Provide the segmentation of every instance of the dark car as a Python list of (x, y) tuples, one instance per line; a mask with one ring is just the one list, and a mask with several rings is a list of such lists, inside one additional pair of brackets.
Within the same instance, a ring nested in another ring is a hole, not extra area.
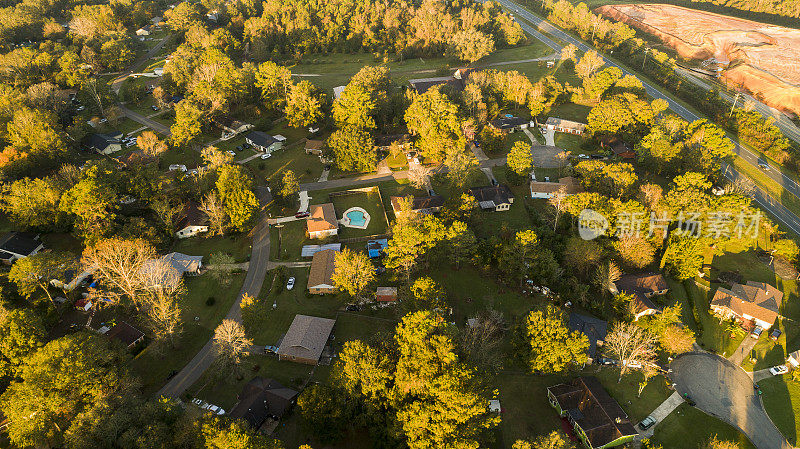
[(594, 154), (590, 155), (590, 158), (596, 160), (604, 159), (605, 157), (605, 156), (598, 154)]
[(348, 304), (345, 310), (351, 312), (357, 312), (361, 310), (359, 306), (355, 304)]
[(305, 218), (311, 215), (310, 214), (310, 213), (306, 211), (304, 212), (297, 212), (294, 216), (299, 219), (300, 218)]
[(613, 359), (609, 358), (601, 357), (596, 360), (597, 365), (598, 364), (603, 365), (608, 365), (615, 366), (617, 365), (617, 361)]
[(657, 421), (652, 416), (648, 416), (642, 420), (638, 425), (642, 430), (646, 430), (648, 429), (657, 423)]
[(777, 341), (781, 334), (781, 332), (779, 329), (775, 329), (770, 333), (769, 338), (774, 341)]
[(173, 370), (168, 374), (167, 379), (168, 380), (169, 380), (176, 376), (178, 373), (178, 371), (177, 370)]
[(684, 393), (684, 399), (688, 405), (692, 406), (696, 406), (696, 404), (688, 394), (689, 393)]
[(239, 152), (243, 151), (244, 147), (240, 145), (235, 148), (237, 152)]

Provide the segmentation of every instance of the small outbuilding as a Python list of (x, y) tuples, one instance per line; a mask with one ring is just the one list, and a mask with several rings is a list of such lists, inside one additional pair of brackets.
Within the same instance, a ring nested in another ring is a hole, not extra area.
[(144, 333), (131, 325), (123, 321), (110, 328), (106, 334), (107, 337), (113, 340), (120, 341), (126, 348), (130, 350), (138, 344), (144, 341), (145, 336)]
[(397, 287), (377, 287), (376, 296), (376, 300), (379, 302), (393, 302), (397, 300)]

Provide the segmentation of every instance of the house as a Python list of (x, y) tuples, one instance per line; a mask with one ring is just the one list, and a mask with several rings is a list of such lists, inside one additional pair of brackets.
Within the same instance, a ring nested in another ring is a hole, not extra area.
[(298, 392), (283, 385), (271, 378), (255, 377), (244, 386), (241, 393), (237, 396), (238, 401), (228, 415), (233, 418), (246, 421), (254, 429), (259, 429), (268, 419), (279, 420), (295, 402)]
[(469, 193), (476, 199), (476, 205), (483, 210), (505, 211), (509, 210), (514, 201), (514, 195), (506, 185), (500, 184), (495, 186), (486, 186), (469, 189)]
[(553, 131), (578, 135), (582, 135), (585, 133), (587, 125), (582, 123), (562, 119), (554, 117), (548, 117), (545, 124), (546, 129)]
[(338, 234), (338, 229), (339, 223), (336, 217), (334, 206), (332, 203), (323, 203), (325, 204), (309, 205), (309, 216), (306, 221), (309, 238), (324, 238)]
[(550, 198), (563, 187), (567, 195), (570, 195), (583, 192), (583, 189), (578, 179), (573, 177), (564, 177), (559, 179), (557, 183), (551, 182), (531, 181), (530, 186), (531, 198), (547, 199)]
[(379, 302), (393, 302), (397, 300), (397, 287), (377, 287), (376, 292), (376, 300)]
[(410, 149), (411, 143), (409, 134), (382, 134), (375, 137), (374, 142), (375, 149), (387, 151), (389, 150), (394, 143), (403, 151)]
[(316, 252), (313, 256), (308, 279), (308, 289), (311, 294), (326, 294), (335, 293), (336, 288), (332, 279), (335, 267), (334, 262), (337, 251), (331, 249)]
[(800, 349), (789, 354), (787, 358), (787, 362), (795, 369), (800, 368)]
[(213, 124), (222, 131), (221, 138), (225, 140), (229, 139), (239, 134), (247, 131), (253, 128), (253, 125), (233, 118), (226, 114), (211, 119)]
[[(444, 205), (445, 201), (444, 197), (440, 195), (431, 195), (433, 196), (419, 197), (413, 197), (411, 200), (411, 211), (416, 213), (429, 214), (437, 213)], [(390, 200), (395, 216), (402, 214), (402, 200), (409, 197), (392, 196)]]
[(89, 148), (101, 154), (106, 155), (123, 150), (122, 137), (123, 137), (122, 133), (106, 134), (97, 133), (91, 135), (89, 138)]
[(184, 209), (181, 217), (176, 226), (178, 230), (175, 234), (178, 239), (191, 237), (208, 231), (208, 216), (199, 207), (197, 203), (189, 202)]
[(516, 131), (528, 128), (530, 124), (529, 120), (514, 116), (506, 115), (495, 119), (490, 122), (490, 126), (504, 133), (512, 133)]
[(10, 265), (16, 260), (31, 256), (36, 254), (44, 248), (43, 244), (39, 239), (38, 234), (12, 231), (0, 239), (0, 261), (6, 264)]
[(783, 293), (775, 287), (765, 283), (749, 281), (745, 284), (733, 284), (730, 290), (720, 287), (716, 291), (710, 305), (711, 310), (716, 314), (725, 318), (740, 321), (747, 327), (754, 325), (766, 330), (770, 329), (780, 314), (780, 308), (782, 301)]
[(127, 349), (131, 349), (143, 341), (145, 336), (144, 333), (131, 325), (123, 321), (121, 321), (106, 332), (106, 336), (112, 340), (120, 341)]
[(324, 141), (318, 140), (308, 139), (305, 144), (305, 150), (306, 154), (311, 154), (319, 156), (323, 155), (322, 154), (322, 149), (324, 145)]
[(346, 87), (347, 86), (337, 86), (333, 88), (333, 90), (334, 100), (338, 100), (340, 98)]
[(660, 313), (663, 310), (651, 300), (652, 297), (666, 294), (669, 288), (664, 277), (659, 273), (641, 273), (637, 274), (623, 275), (615, 284), (617, 291), (633, 296), (633, 301), (631, 305), (635, 321), (644, 316)]
[(385, 250), (388, 246), (388, 239), (378, 239), (374, 240), (369, 240), (366, 245), (368, 252), (369, 258), (377, 258), (382, 256)]
[(569, 316), (568, 321), (568, 327), (570, 331), (577, 331), (583, 333), (587, 338), (589, 342), (589, 346), (587, 350), (588, 362), (591, 363), (597, 358), (598, 348), (603, 346), (607, 332), (607, 322), (603, 320), (587, 315), (572, 312)]
[(599, 139), (602, 148), (612, 152), (614, 155), (623, 159), (632, 159), (636, 157), (636, 152), (631, 149), (629, 145), (617, 136), (605, 136)]
[(286, 360), (313, 365), (318, 364), (324, 349), (331, 335), (336, 320), (303, 315), (296, 315), (286, 334), (281, 341), (277, 353), (280, 360)]
[(549, 402), (558, 412), (561, 417), (566, 418), (573, 427), (576, 435), (589, 449), (597, 449), (608, 448), (621, 445), (633, 440), (638, 434), (628, 417), (621, 407), (606, 391), (596, 377), (592, 376), (574, 378), (570, 383), (560, 384), (546, 388)]
[(160, 16), (155, 16), (157, 17), (154, 17), (150, 20), (152, 25), (154, 26), (158, 26), (163, 20), (164, 19)]
[(461, 85), (463, 90), (463, 85), (460, 80), (455, 79), (451, 76), (445, 76), (443, 77), (436, 77), (416, 79), (410, 79), (409, 82), (410, 87), (415, 90), (419, 94), (423, 94), (435, 86), (442, 85), (455, 85), (453, 86)]
[[(190, 275), (199, 275), (202, 268), (202, 262), (203, 256), (192, 256), (177, 252), (171, 252), (158, 259), (151, 259), (144, 262), (141, 269), (145, 273), (149, 270), (157, 268), (162, 261), (172, 267), (179, 276)], [(163, 274), (164, 277), (169, 276), (168, 272)]]
[(331, 244), (317, 245), (304, 245), (301, 250), (301, 257), (313, 257), (313, 255), (320, 251), (331, 249), (335, 251), (340, 251), (341, 247), (341, 243), (329, 243)]
[(136, 31), (136, 35), (139, 36), (149, 36), (150, 34), (151, 25), (147, 25), (143, 27), (142, 27), (137, 30)]
[(283, 141), (275, 137), (260, 131), (252, 131), (245, 136), (245, 141), (252, 146), (255, 150), (267, 153), (271, 153), (282, 148), (283, 146)]
[(211, 22), (217, 23), (219, 19), (219, 12), (216, 10), (212, 10), (206, 14), (206, 19)]
[(79, 298), (74, 304), (75, 308), (82, 311), (87, 312), (90, 310), (93, 305), (92, 301), (87, 298)]

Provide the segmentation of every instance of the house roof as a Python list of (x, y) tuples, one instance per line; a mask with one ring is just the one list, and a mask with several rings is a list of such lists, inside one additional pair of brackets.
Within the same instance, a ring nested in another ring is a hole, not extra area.
[(452, 76), (446, 76), (442, 77), (437, 77), (408, 80), (410, 85), (418, 94), (423, 94), (432, 88), (439, 85), (451, 85), (457, 90), (462, 90), (465, 86), (465, 80), (455, 78)]
[(311, 257), (315, 254), (320, 251), (331, 249), (332, 250), (338, 251), (342, 248), (340, 243), (329, 243), (331, 244), (317, 245), (304, 245), (301, 250), (301, 257)]
[(395, 301), (397, 298), (397, 287), (377, 287), (376, 292), (376, 300), (379, 301), (386, 302)]
[[(149, 269), (157, 262), (161, 260), (165, 261), (169, 264), (176, 270), (178, 275), (183, 276), (184, 273), (189, 272), (197, 272), (202, 266), (202, 262), (203, 256), (192, 256), (176, 252), (171, 252), (158, 259), (152, 259), (145, 261), (142, 267), (143, 272)], [(166, 272), (164, 276), (170, 276)]]
[(32, 233), (11, 231), (0, 239), (0, 251), (19, 256), (26, 257), (30, 255), (40, 247), (43, 243), (38, 239), (38, 235)]
[(636, 430), (621, 407), (604, 389), (597, 378), (591, 376), (575, 378), (571, 383), (558, 385), (548, 388), (549, 392), (554, 395), (562, 410), (566, 410), (584, 432), (592, 447), (601, 447), (622, 437), (636, 435)]
[(121, 321), (112, 327), (106, 334), (106, 336), (113, 340), (117, 340), (123, 343), (127, 347), (132, 345), (144, 337), (144, 333), (131, 325), (123, 321)]
[[(440, 208), (444, 205), (445, 201), (444, 197), (440, 195), (432, 195), (434, 196), (418, 197), (413, 197), (412, 202), (412, 211), (419, 211), (434, 208)], [(401, 211), (401, 201), (406, 197), (394, 196), (390, 198), (393, 211), (396, 213)]]
[(122, 133), (117, 133), (112, 135), (110, 134), (94, 133), (89, 138), (89, 146), (99, 151), (105, 150), (108, 146), (115, 145), (120, 145), (121, 143)]
[(640, 293), (656, 293), (668, 289), (668, 285), (662, 274), (658, 273), (640, 273), (638, 274), (630, 274), (621, 276), (619, 280), (615, 284), (618, 290), (629, 294)]
[(308, 280), (308, 288), (314, 288), (320, 286), (334, 286), (332, 278), (335, 268), (335, 256), (337, 251), (332, 249), (328, 249), (326, 250), (318, 251), (313, 255)]
[(320, 357), (335, 324), (335, 320), (317, 317), (302, 315), (296, 315), (283, 339), (277, 351), (278, 355), (285, 355), (310, 360), (319, 360)]
[(558, 183), (538, 181), (531, 181), (530, 186), (531, 192), (546, 193), (551, 194), (557, 192), (561, 187), (565, 188), (567, 194), (576, 194), (584, 191), (582, 186), (577, 178), (570, 177), (559, 178)]
[(338, 99), (342, 94), (344, 91), (346, 87), (347, 86), (335, 86), (337, 87), (333, 87), (333, 89), (334, 99)]
[(244, 137), (254, 144), (261, 147), (267, 147), (279, 141), (270, 135), (260, 131), (252, 131)]
[(772, 285), (748, 280), (747, 284), (734, 284), (730, 290), (721, 287), (717, 289), (711, 303), (712, 305), (729, 308), (739, 316), (748, 315), (768, 323), (773, 323), (780, 314), (780, 306), (782, 302), (783, 293)]
[(587, 350), (589, 357), (594, 358), (597, 356), (597, 341), (604, 342), (607, 332), (607, 322), (603, 320), (594, 317), (573, 312), (569, 314), (568, 325), (570, 331), (578, 331), (586, 335), (589, 341), (589, 347)]
[(324, 142), (325, 141), (319, 140), (308, 139), (305, 144), (305, 149), (308, 150), (318, 150), (322, 149)]
[(510, 117), (501, 116), (491, 121), (490, 124), (495, 128), (503, 130), (516, 128), (529, 122), (529, 120), (519, 117), (514, 116)]
[(217, 126), (223, 129), (230, 129), (235, 131), (240, 129), (240, 128), (249, 126), (249, 124), (234, 118), (226, 114), (223, 114), (212, 119), (212, 122)]
[(560, 118), (554, 117), (548, 117), (546, 121), (546, 125), (569, 129), (577, 130), (582, 132), (586, 130), (587, 125), (583, 123), (566, 120)]
[(306, 220), (308, 232), (315, 232), (336, 229), (338, 228), (338, 223), (333, 203), (323, 203), (325, 204), (310, 205), (309, 210), (310, 215)]
[(496, 186), (483, 186), (469, 189), (469, 193), (480, 203), (485, 202), (492, 202), (495, 206), (501, 204), (510, 203), (514, 196), (510, 189), (506, 185), (500, 184)]
[(281, 418), (297, 396), (298, 392), (284, 386), (275, 380), (270, 378), (255, 377), (245, 385), (238, 397), (239, 402), (235, 405), (229, 414), (233, 419), (245, 419), (253, 428), (259, 428), (268, 417)]
[(177, 223), (177, 229), (179, 230), (191, 226), (205, 226), (208, 222), (208, 217), (200, 208), (198, 204), (194, 202), (188, 202), (185, 206), (181, 218)]

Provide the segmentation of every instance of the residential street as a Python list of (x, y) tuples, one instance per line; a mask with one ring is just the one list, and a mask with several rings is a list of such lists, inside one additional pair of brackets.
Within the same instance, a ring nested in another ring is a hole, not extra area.
[(118, 104), (120, 109), (126, 117), (143, 125), (150, 128), (159, 133), (163, 134), (168, 137), (172, 135), (169, 127), (135, 112), (129, 109), (123, 104)]
[(735, 364), (717, 355), (703, 352), (694, 352), (678, 356), (670, 366), (673, 371), (672, 378), (677, 385), (676, 389), (682, 396), (688, 394), (701, 410), (725, 421), (740, 429), (758, 449), (788, 449), (793, 448), (774, 425), (764, 410), (760, 398), (755, 391), (753, 382), (749, 375)]
[(122, 74), (110, 82), (111, 86), (111, 89), (117, 92), (125, 79), (132, 74), (138, 72), (140, 68), (144, 65), (162, 49), (169, 39), (167, 36), (158, 43), (144, 55), (138, 59)]

